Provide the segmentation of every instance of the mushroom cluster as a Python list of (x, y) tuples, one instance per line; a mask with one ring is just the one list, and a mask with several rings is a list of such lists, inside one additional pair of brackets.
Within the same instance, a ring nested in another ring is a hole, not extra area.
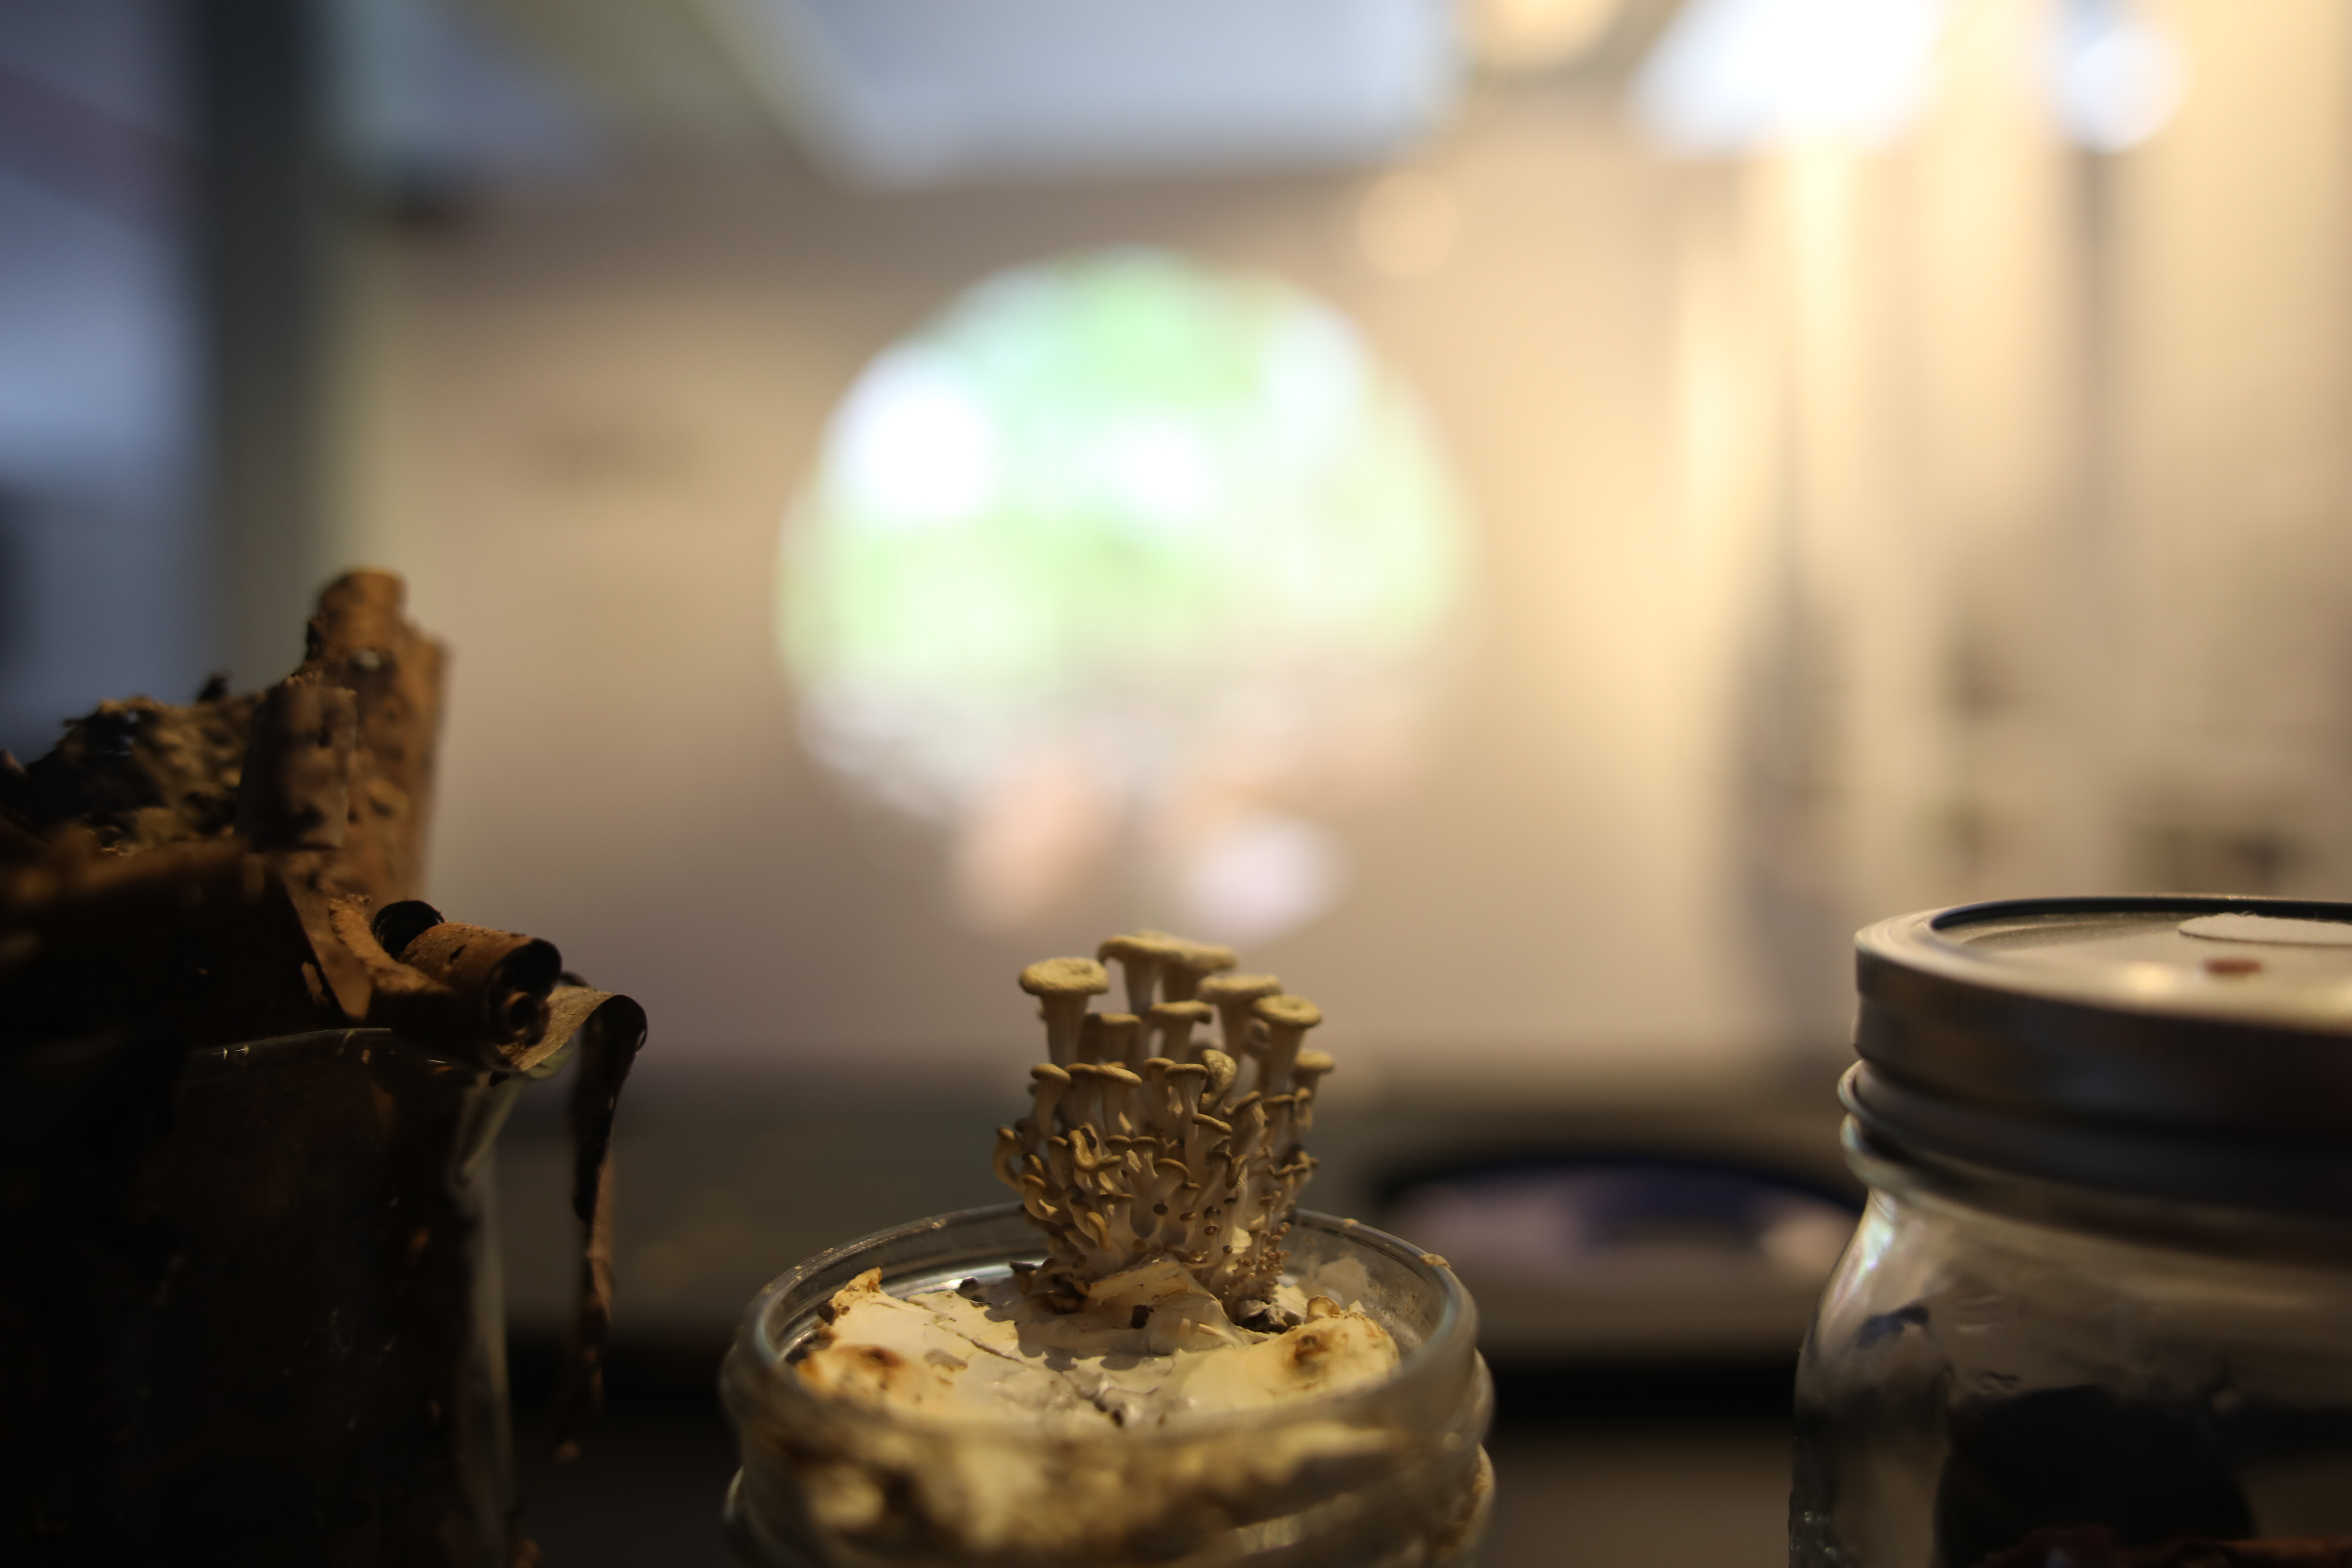
[[(998, 1134), (992, 1166), (1049, 1238), (1047, 1263), (1024, 1277), (1024, 1289), (1080, 1303), (1087, 1286), (1153, 1259), (1174, 1259), (1239, 1322), (1265, 1313), (1287, 1258), (1282, 1246), (1299, 1192), (1316, 1166), (1299, 1142), (1311, 1126), (1316, 1086), (1334, 1063), (1328, 1054), (1301, 1047), (1321, 1015), (1310, 1002), (1285, 994), (1276, 976), (1235, 974), (1234, 951), (1147, 931), (1104, 941), (1095, 957), (1045, 959), (1021, 973), (1021, 987), (1039, 999), (1050, 1060), (1033, 1068), (1033, 1113)], [(1123, 968), (1128, 1013), (1093, 1013), (1090, 1000), (1110, 989), (1104, 960)], [(1215, 1021), (1217, 1045), (1194, 1041), (1194, 1030)]]

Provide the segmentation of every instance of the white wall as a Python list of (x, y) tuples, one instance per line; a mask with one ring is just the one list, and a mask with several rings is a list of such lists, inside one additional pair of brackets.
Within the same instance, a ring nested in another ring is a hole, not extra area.
[(1544, 1081), (1737, 1071), (1841, 1052), (1849, 931), (1868, 918), (1975, 897), (2170, 883), (2327, 893), (2347, 887), (2343, 462), (2349, 41), (2325, 2), (2163, 10), (2192, 67), (2189, 106), (2146, 146), (2097, 159), (2059, 141), (2042, 95), (2040, 0), (1979, 0), (1958, 8), (1916, 123), (1889, 146), (1814, 142), (1708, 166), (1664, 162), (1597, 95), (1538, 87), (1486, 96), (1418, 164), (1456, 205), (1459, 239), (1433, 271), (1383, 276), (1357, 247), (1360, 176), (848, 195), (786, 168), (715, 170), (503, 206), (479, 227), (376, 255), (354, 380), (350, 552), (408, 572), (418, 614), (458, 650), (433, 888), (453, 911), (552, 937), (579, 968), (649, 1003), (667, 1065), (997, 1063), (1032, 1029), (1010, 977), (1021, 963), (1167, 913), (1104, 893), (1032, 931), (982, 936), (950, 917), (940, 842), (830, 779), (800, 750), (770, 624), (777, 529), (834, 403), (870, 355), (991, 270), (1081, 246), (1142, 240), (1284, 274), (1348, 310), (1434, 410), (1477, 516), (1481, 596), (1465, 665), (1410, 791), (1339, 816), (1354, 891), (1330, 916), (1248, 956), (1321, 1002), (1358, 1070)]

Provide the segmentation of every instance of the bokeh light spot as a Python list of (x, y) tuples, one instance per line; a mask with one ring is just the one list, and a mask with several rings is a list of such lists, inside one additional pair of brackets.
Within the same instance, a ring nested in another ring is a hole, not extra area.
[(867, 367), (835, 412), (816, 471), (786, 521), (778, 588), (779, 640), (813, 754), (877, 798), (950, 830), (950, 894), (973, 924), (1009, 930), (1044, 920), (1104, 877), (1134, 902), (1202, 930), (1263, 938), (1316, 918), (1345, 884), (1339, 841), (1311, 817), (1391, 788), (1409, 773), (1415, 734), (1443, 677), (1465, 580), (1468, 550), (1455, 489), (1426, 415), (1340, 313), (1297, 288), (1265, 275), (1220, 271), (1165, 252), (1125, 247), (1027, 266), (982, 281)]

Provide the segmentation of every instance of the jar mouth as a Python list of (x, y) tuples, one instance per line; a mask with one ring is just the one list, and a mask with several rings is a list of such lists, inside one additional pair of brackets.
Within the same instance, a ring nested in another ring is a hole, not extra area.
[(1849, 1068), (1840, 1083), (1840, 1099), (1853, 1120), (1878, 1142), (1948, 1163), (2095, 1193), (2312, 1220), (2331, 1220), (2352, 1211), (2352, 1160), (2341, 1137), (2224, 1135), (2116, 1119), (2061, 1118), (1972, 1101), (1918, 1086), (1866, 1060)]
[(2021, 1162), (1999, 1163), (1935, 1142), (1862, 1105), (1867, 1076), (1858, 1065), (1840, 1086), (1848, 1111), (1841, 1139), (1848, 1165), (1874, 1192), (1952, 1203), (1978, 1214), (2079, 1235), (2095, 1234), (2121, 1242), (2239, 1260), (2300, 1261), (2337, 1268), (2352, 1252), (2352, 1208), (2295, 1207), (2250, 1200), (2242, 1191), (2232, 1203), (2198, 1187), (2211, 1181), (2210, 1170), (2192, 1170), (2168, 1194), (2116, 1185), (2078, 1170), (2057, 1173)]
[[(787, 1371), (787, 1357), (816, 1326), (818, 1309), (857, 1275), (877, 1267), (891, 1294), (952, 1286), (965, 1277), (1045, 1258), (1042, 1238), (1017, 1202), (929, 1217), (851, 1241), (809, 1259), (765, 1286), (747, 1307), (731, 1358), (747, 1364), (768, 1399), (790, 1411), (987, 1439), (1057, 1445), (1088, 1440), (1035, 1433), (1020, 1422), (943, 1421), (827, 1398), (807, 1390)], [(1286, 1279), (1318, 1268), (1357, 1266), (1375, 1298), (1360, 1302), (1396, 1338), (1401, 1354), (1397, 1368), (1379, 1382), (1245, 1412), (1176, 1415), (1159, 1426), (1121, 1435), (1121, 1444), (1188, 1443), (1299, 1421), (1343, 1420), (1452, 1385), (1475, 1356), (1477, 1330), (1475, 1304), (1448, 1265), (1400, 1238), (1352, 1220), (1299, 1210), (1286, 1242), (1295, 1255), (1311, 1248), (1316, 1255), (1309, 1270), (1286, 1269)]]
[(280, 1068), (319, 1058), (373, 1050), (400, 1051), (425, 1060), (463, 1067), (478, 1066), (475, 1062), (451, 1058), (410, 1037), (382, 1027), (355, 1026), (321, 1029), (197, 1047), (186, 1052), (186, 1073), (205, 1075)]

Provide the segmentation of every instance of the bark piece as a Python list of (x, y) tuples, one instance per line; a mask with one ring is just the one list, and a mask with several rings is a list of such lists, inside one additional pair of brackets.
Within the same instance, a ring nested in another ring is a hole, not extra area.
[(381, 906), (420, 895), (447, 658), (444, 645), (420, 631), (404, 615), (404, 585), (395, 574), (360, 570), (339, 578), (323, 591), (308, 632), (306, 661), (289, 681), (346, 689), (355, 697), (355, 743), (348, 789), (348, 826), (334, 878), (343, 890), (365, 892)]
[(258, 695), (247, 694), (177, 706), (142, 696), (103, 702), (92, 713), (70, 721), (55, 749), (28, 765), (0, 767), (0, 806), (22, 829), (45, 837), (73, 823), (87, 827), (100, 848), (126, 852), (221, 837), (236, 826), (237, 794)]
[(0, 1046), (87, 1037), (116, 1030), (168, 1027), (196, 1045), (258, 1037), (342, 1022), (287, 889), (272, 869), (233, 840), (183, 845), (131, 856), (101, 854), (93, 834), (79, 830), (63, 835), (43, 859), (0, 878)]
[(253, 848), (262, 851), (340, 849), (345, 842), (357, 725), (356, 694), (331, 685), (288, 682), (264, 691), (253, 715), (247, 755), (236, 796), (236, 828)]

